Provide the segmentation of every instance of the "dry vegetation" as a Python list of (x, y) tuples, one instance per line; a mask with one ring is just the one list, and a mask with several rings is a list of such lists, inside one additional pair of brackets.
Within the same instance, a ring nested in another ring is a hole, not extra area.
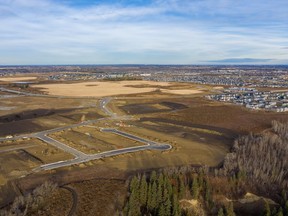
[(28, 81), (37, 79), (37, 77), (35, 76), (26, 76), (24, 77), (2, 77), (1, 76), (0, 81), (7, 82), (11, 82), (24, 81)]
[(83, 127), (77, 128), (71, 130), (65, 131), (60, 132), (48, 135), (64, 143), (85, 153), (89, 154), (93, 154), (111, 150), (143, 145), (143, 143), (137, 142), (121, 136), (111, 133), (101, 132), (99, 128), (95, 126), (87, 126)]
[(13, 141), (9, 141), (1, 142), (0, 145), (0, 185), (4, 185), (10, 180), (16, 179), (22, 176), (29, 174), (33, 168), (35, 168), (43, 164), (48, 163), (56, 162), (62, 160), (66, 160), (74, 158), (69, 154), (42, 141), (32, 138), (34, 139), (29, 139)]
[(77, 191), (79, 201), (77, 205), (76, 215), (98, 216), (107, 215), (117, 215), (116, 212), (121, 212), (124, 201), (126, 188), (127, 187), (124, 180), (110, 179), (96, 179), (94, 180), (86, 181), (79, 183), (74, 183), (70, 185)]
[(266, 185), (267, 189), (275, 185), (278, 187), (288, 189), (288, 123), (282, 123), (273, 121), (271, 133), (265, 133), (255, 135), (251, 134), (241, 137), (235, 141), (232, 153), (230, 153), (225, 157), (223, 169), (224, 174), (235, 175), (238, 173), (242, 173), (258, 185)]
[(137, 94), (150, 93), (155, 91), (159, 91), (158, 93), (182, 95), (190, 95), (203, 93), (203, 91), (208, 89), (203, 87), (197, 89), (193, 88), (193, 85), (189, 85), (185, 84), (181, 85), (177, 84), (164, 82), (142, 81), (126, 81), (108, 82), (110, 81), (102, 82), (86, 82), (66, 84), (67, 83), (49, 84), (39, 84), (31, 85), (32, 88), (39, 88), (40, 91), (44, 91), (51, 95), (65, 96), (82, 97), (103, 97), (119, 95), (133, 95)]
[(185, 97), (181, 102), (185, 104), (190, 108), (181, 110), (177, 112), (171, 113), (164, 113), (156, 116), (157, 118), (164, 119), (169, 119), (177, 121), (180, 123), (187, 123), (207, 126), (211, 126), (224, 129), (229, 130), (235, 134), (245, 134), (251, 132), (259, 132), (270, 127), (271, 121), (275, 120), (288, 121), (288, 115), (284, 113), (280, 113), (260, 111), (251, 111), (239, 106), (220, 103), (206, 100), (202, 98), (195, 97), (190, 99)]
[(5, 110), (1, 111), (0, 122), (0, 136), (4, 136), (12, 134), (19, 134), (35, 132), (67, 125), (78, 123), (82, 120), (85, 115), (85, 120), (96, 119), (101, 117), (96, 108), (98, 100), (92, 99), (80, 99), (58, 98), (25, 97), (18, 97), (16, 98), (10, 98), (7, 100), (0, 99), (0, 107), (13, 107), (13, 110)]
[[(156, 82), (140, 81), (128, 81), (110, 82), (87, 82), (67, 84), (49, 84), (31, 85), (35, 88), (40, 88), (45, 91), (52, 95), (68, 96), (81, 97), (87, 97), (91, 96), (96, 97), (103, 97), (116, 95), (133, 94), (141, 93), (146, 92), (151, 92), (157, 89), (153, 87), (141, 88), (137, 88), (137, 84), (138, 85), (144, 84), (149, 85), (154, 84)], [(165, 86), (169, 85), (169, 83), (157, 83), (158, 86)], [(136, 87), (131, 87), (131, 84), (136, 86)]]

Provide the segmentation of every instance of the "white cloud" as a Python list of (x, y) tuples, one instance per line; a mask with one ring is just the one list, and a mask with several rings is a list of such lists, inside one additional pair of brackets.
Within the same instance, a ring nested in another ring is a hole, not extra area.
[[(281, 16), (278, 16), (277, 28), (268, 28), (272, 25), (263, 26), (247, 26), (247, 18), (253, 11), (244, 11), (245, 5), (241, 3), (232, 3), (235, 1), (221, 0), (217, 1), (207, 0), (198, 1), (178, 0), (155, 1), (152, 5), (135, 7), (117, 4), (113, 5), (102, 5), (80, 8), (72, 7), (46, 0), (16, 0), (12, 1), (2, 0), (0, 4), (1, 21), (0, 38), (0, 64), (45, 63), (157, 63), (195, 63), (207, 60), (221, 59), (235, 57), (245, 58), (288, 59), (288, 55), (282, 47), (288, 46), (287, 32), (284, 22), (281, 22)], [(226, 22), (218, 22), (221, 14), (221, 19), (231, 16), (235, 18), (240, 10), (245, 17), (245, 23), (237, 24)], [(205, 18), (206, 14), (216, 16), (215, 20)], [(239, 6), (239, 10), (231, 11), (232, 6)], [(170, 12), (181, 13), (181, 16), (174, 15)], [(212, 4), (215, 12), (209, 9)], [(258, 19), (265, 15), (261, 14)], [(205, 13), (200, 12), (207, 9)]]

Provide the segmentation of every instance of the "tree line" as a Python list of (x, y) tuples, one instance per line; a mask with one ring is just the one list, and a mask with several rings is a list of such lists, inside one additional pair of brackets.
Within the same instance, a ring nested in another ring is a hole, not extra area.
[(0, 216), (22, 216), (29, 215), (36, 212), (40, 209), (44, 207), (47, 200), (51, 197), (53, 192), (57, 189), (57, 185), (54, 183), (50, 182), (46, 182), (40, 186), (36, 188), (30, 193), (24, 196), (24, 195), (15, 198), (14, 202), (10, 205), (8, 209), (0, 211)]
[(237, 173), (244, 173), (247, 178), (255, 184), (275, 186), (279, 187), (283, 189), (288, 189), (288, 123), (281, 123), (273, 120), (271, 130), (258, 134), (250, 134), (246, 136), (239, 137), (235, 142), (231, 153), (227, 154), (224, 161), (223, 169), (219, 172), (225, 175), (237, 175)]
[[(198, 173), (194, 172), (187, 172), (183, 173), (178, 170), (175, 172), (164, 170), (160, 170), (159, 172), (153, 171), (148, 174), (135, 175), (131, 180), (129, 184), (129, 190), (123, 211), (123, 215), (128, 216), (146, 215), (149, 216), (180, 216), (201, 215), (205, 213), (212, 213), (222, 215), (233, 216), (235, 215), (233, 207), (233, 203), (223, 206), (216, 205), (213, 199), (213, 191), (208, 177), (202, 170)], [(194, 208), (182, 208), (180, 204), (182, 200), (192, 200), (190, 199), (197, 200), (203, 205), (201, 211)]]

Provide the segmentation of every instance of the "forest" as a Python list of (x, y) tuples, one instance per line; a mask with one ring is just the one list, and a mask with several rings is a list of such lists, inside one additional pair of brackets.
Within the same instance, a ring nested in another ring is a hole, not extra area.
[[(242, 136), (236, 139), (230, 153), (228, 153), (220, 167), (195, 167), (191, 166), (172, 168), (167, 168), (149, 173), (139, 174), (135, 176), (131, 179), (123, 214), (128, 216), (137, 215), (225, 215), (229, 216), (238, 215), (288, 216), (288, 203), (287, 199), (288, 189), (288, 123), (284, 123), (273, 121), (271, 128), (266, 130), (261, 133)], [(249, 212), (240, 208), (234, 208), (234, 203), (239, 204), (238, 200), (245, 195), (251, 193), (256, 194), (262, 197), (253, 211)]]

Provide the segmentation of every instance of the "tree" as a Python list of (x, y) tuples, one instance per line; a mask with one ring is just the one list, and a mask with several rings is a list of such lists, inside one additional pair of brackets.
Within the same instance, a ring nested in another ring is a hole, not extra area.
[(156, 200), (157, 204), (158, 205), (163, 202), (163, 185), (158, 184), (157, 191), (157, 196)]
[(160, 204), (158, 211), (158, 216), (167, 216), (165, 213), (165, 208), (163, 204)]
[(236, 216), (234, 212), (233, 202), (231, 202), (225, 206), (226, 214), (228, 216)]
[(150, 180), (152, 183), (157, 180), (157, 176), (156, 171), (152, 171), (151, 173)]
[(183, 198), (185, 193), (185, 186), (182, 178), (179, 176), (178, 178), (179, 190), (179, 194), (178, 195), (179, 199)]
[(181, 212), (180, 206), (179, 203), (177, 196), (178, 195), (173, 194), (172, 207), (172, 215), (175, 216), (180, 216)]
[(154, 181), (150, 187), (151, 187), (150, 191), (148, 195), (147, 207), (150, 211), (154, 210), (157, 206), (157, 185), (155, 181)]
[(208, 179), (206, 179), (205, 184), (205, 194), (204, 199), (205, 197), (206, 204), (208, 208), (212, 208), (211, 207), (213, 203), (212, 200), (211, 187), (208, 181)]
[(141, 179), (139, 192), (140, 192), (139, 198), (141, 206), (145, 206), (147, 201), (147, 191), (148, 187), (145, 174), (144, 174)]
[(199, 186), (198, 181), (196, 176), (193, 177), (192, 190), (192, 195), (193, 199), (198, 199), (199, 193)]
[(285, 216), (283, 214), (283, 210), (281, 206), (278, 210), (277, 215), (278, 216)]
[(137, 191), (136, 190), (136, 194), (135, 191), (132, 191), (132, 192), (129, 197), (128, 212), (128, 216), (132, 216), (141, 215), (140, 207), (139, 203), (139, 199)]
[(171, 205), (172, 207), (169, 195), (168, 190), (165, 188), (163, 192), (163, 202), (166, 216), (167, 215), (171, 215)]
[(220, 208), (218, 212), (217, 216), (224, 216), (224, 213), (223, 208)]
[(285, 214), (285, 216), (288, 216), (288, 199), (285, 204), (284, 210)]
[(271, 212), (269, 203), (265, 200), (265, 209), (264, 216), (271, 216)]

